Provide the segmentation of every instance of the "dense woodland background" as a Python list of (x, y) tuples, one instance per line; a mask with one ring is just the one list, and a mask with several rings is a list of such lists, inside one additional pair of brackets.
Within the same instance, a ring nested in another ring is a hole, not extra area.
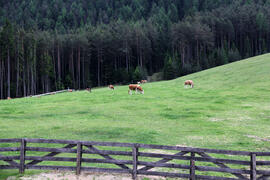
[(213, 67), (270, 51), (270, 0), (105, 0), (11, 0), (0, 0), (0, 98), (26, 96), (66, 88), (82, 89), (87, 87), (102, 86), (110, 84), (125, 84), (137, 81), (158, 72), (163, 79), (170, 79), (190, 73)]

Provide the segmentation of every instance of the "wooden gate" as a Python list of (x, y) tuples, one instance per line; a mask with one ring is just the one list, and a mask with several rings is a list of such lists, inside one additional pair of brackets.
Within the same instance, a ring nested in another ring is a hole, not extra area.
[(45, 139), (44, 139), (0, 139), (0, 169), (19, 169), (19, 173), (24, 173), (25, 169), (63, 170), (77, 171), (75, 172), (80, 175), (81, 171), (99, 172), (120, 173), (131, 174), (133, 179), (137, 179), (137, 175), (153, 175), (157, 176), (187, 178), (191, 180), (204, 179), (227, 180), (234, 180), (238, 179), (249, 180), (247, 179), (256, 180), (254, 179), (262, 180), (270, 177), (270, 152), (259, 152), (237, 151), (195, 148), (172, 146), (154, 145), (127, 143), (105, 142), (83, 141)]

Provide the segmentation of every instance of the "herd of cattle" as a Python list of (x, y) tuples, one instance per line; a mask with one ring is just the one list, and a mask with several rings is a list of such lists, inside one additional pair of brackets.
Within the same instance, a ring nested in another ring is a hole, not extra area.
[[(144, 94), (144, 91), (140, 85), (140, 84), (147, 83), (147, 80), (142, 80), (138, 82), (136, 83), (138, 84), (130, 84), (129, 87), (128, 94), (132, 95), (132, 91), (136, 91), (137, 94), (138, 92), (142, 94)], [(114, 90), (114, 86), (113, 85), (109, 85), (108, 88), (112, 90)]]
[[(132, 91), (135, 91), (137, 93), (139, 92), (140, 94), (144, 94), (144, 90), (143, 89), (140, 85), (141, 84), (147, 83), (147, 80), (140, 80), (142, 81), (138, 81), (137, 84), (131, 84), (129, 85), (128, 94), (132, 95)], [(75, 90), (71, 89), (68, 88), (68, 90), (65, 90), (53, 92), (42, 94), (37, 95), (33, 96), (28, 96), (31, 97), (36, 97), (40, 98), (41, 96), (48, 95), (53, 95), (60, 92), (66, 92), (64, 91), (72, 92)], [(192, 80), (186, 80), (184, 83), (184, 87), (190, 86), (192, 89), (194, 86), (194, 84)], [(113, 85), (109, 85), (108, 88), (112, 90), (114, 90), (115, 89)], [(86, 91), (91, 92), (91, 88), (86, 88)], [(9, 100), (13, 98), (7, 97), (8, 101)]]
[[(138, 81), (137, 84), (129, 84), (128, 94), (132, 95), (132, 91), (135, 91), (136, 93), (140, 92), (138, 93), (144, 94), (144, 90), (143, 89), (140, 85), (141, 84), (147, 83), (147, 80), (140, 80), (142, 81)], [(184, 82), (184, 86), (185, 88), (189, 86), (192, 88), (194, 87), (194, 84), (192, 80), (187, 80)], [(113, 85), (109, 85), (108, 88), (112, 90), (114, 90), (115, 89)], [(91, 92), (91, 88), (86, 88), (87, 91)]]

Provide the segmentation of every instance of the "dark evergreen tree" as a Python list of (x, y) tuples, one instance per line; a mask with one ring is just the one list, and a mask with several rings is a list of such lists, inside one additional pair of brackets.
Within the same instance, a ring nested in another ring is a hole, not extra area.
[(164, 72), (164, 78), (169, 79), (208, 68), (232, 62), (243, 58), (265, 53), (270, 51), (270, 10), (270, 0), (181, 0), (177, 1), (169, 0), (161, 0), (149, 1), (145, 0), (123, 1), (89, 1), (83, 0), (73, 1), (53, 0), (49, 1), (37, 0), (12, 1), (2, 0), (0, 6), (0, 98), (27, 96), (34, 94), (67, 88), (74, 88), (78, 89), (115, 83), (125, 84), (135, 82), (157, 72)]

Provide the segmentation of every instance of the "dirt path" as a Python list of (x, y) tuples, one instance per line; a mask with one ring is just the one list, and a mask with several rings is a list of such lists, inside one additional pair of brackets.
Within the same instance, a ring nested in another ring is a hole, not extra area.
[[(76, 176), (74, 172), (65, 172), (53, 171), (55, 172), (46, 173), (42, 173), (37, 175), (29, 176), (25, 176), (20, 178), (20, 180), (132, 180), (131, 176), (123, 174), (113, 174), (93, 173), (83, 173), (79, 176)], [(138, 176), (138, 180), (164, 180), (166, 179), (161, 177), (147, 176)], [(11, 177), (6, 180), (13, 180), (13, 178)]]

